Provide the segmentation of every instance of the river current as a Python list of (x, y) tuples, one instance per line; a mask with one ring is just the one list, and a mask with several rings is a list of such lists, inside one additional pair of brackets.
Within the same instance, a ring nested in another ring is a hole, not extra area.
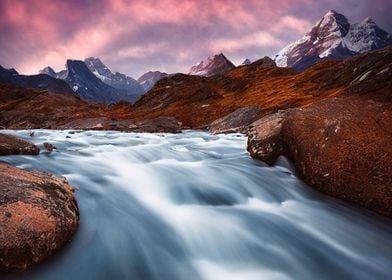
[(362, 209), (320, 194), (307, 186), (294, 176), (289, 164), (283, 157), (274, 168), (251, 158), (246, 151), (246, 137), (240, 134), (214, 135), (203, 132), (189, 131), (179, 134), (160, 134), (126, 133), (105, 131), (83, 132), (36, 130), (32, 138), (29, 131), (7, 131), (41, 146), (46, 141), (57, 147), (51, 154), (42, 149), (40, 156), (1, 156), (0, 161), (28, 170), (48, 171), (65, 177), (76, 189), (75, 195), (80, 209), (80, 225), (74, 240), (49, 260), (25, 272), (0, 277), (2, 279), (64, 280), (113, 279), (209, 279), (213, 280), (282, 279), (388, 279), (392, 274), (392, 221)]

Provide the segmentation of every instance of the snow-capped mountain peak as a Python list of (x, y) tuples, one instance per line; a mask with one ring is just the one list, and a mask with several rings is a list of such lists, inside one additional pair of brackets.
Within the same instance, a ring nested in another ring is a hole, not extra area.
[(99, 58), (95, 57), (88, 57), (84, 61), (89, 70), (98, 78), (105, 83), (117, 89), (125, 90), (131, 95), (135, 95), (135, 99), (141, 96), (144, 92), (144, 91), (140, 84), (134, 79), (121, 73), (117, 72), (113, 73)]
[(206, 59), (191, 67), (188, 74), (190, 75), (207, 76), (211, 76), (225, 72), (235, 68), (234, 64), (225, 57), (224, 54), (220, 53), (220, 54), (211, 55)]
[(316, 25), (311, 31), (310, 33), (321, 33), (319, 34), (314, 34), (314, 35), (335, 36), (341, 37), (346, 35), (350, 27), (350, 25), (347, 19), (344, 15), (340, 14), (333, 10), (330, 10), (322, 17)]
[(242, 63), (241, 65), (247, 65), (251, 64), (251, 62), (247, 57)]
[(355, 55), (364, 52), (384, 47), (388, 45), (392, 44), (392, 39), (390, 34), (378, 27), (376, 23), (371, 18), (367, 18), (359, 23), (350, 25), (347, 19), (344, 15), (340, 14), (333, 10), (329, 10), (304, 37), (290, 44), (284, 48), (276, 55), (274, 59), (277, 65), (281, 67), (292, 67), (297, 70), (301, 71), (309, 67), (321, 59), (329, 58), (340, 59)]
[(158, 81), (164, 77), (165, 77), (169, 74), (163, 72), (157, 71), (151, 71), (147, 72), (138, 78), (138, 80), (137, 80), (147, 93)]

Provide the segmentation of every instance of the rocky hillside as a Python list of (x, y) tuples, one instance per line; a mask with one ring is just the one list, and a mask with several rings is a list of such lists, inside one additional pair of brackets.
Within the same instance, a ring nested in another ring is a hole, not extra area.
[(321, 59), (341, 59), (356, 55), (384, 47), (392, 44), (392, 35), (381, 29), (371, 18), (367, 18), (359, 23), (354, 24), (350, 24), (345, 16), (335, 11), (331, 10), (319, 20), (305, 36), (282, 49), (275, 57), (276, 64), (281, 67), (291, 67), (297, 70), (301, 71), (313, 65)]
[(354, 92), (364, 94), (377, 91), (389, 94), (391, 89), (392, 55), (392, 46), (383, 49), (364, 54), (341, 61), (323, 61), (303, 72), (299, 73), (292, 69), (276, 67), (271, 59), (265, 58), (248, 65), (239, 67), (221, 75), (210, 77), (204, 77), (179, 74), (164, 78), (160, 81), (127, 112), (123, 112), (124, 116), (143, 119), (161, 116), (174, 116), (186, 126), (195, 127), (207, 127), (213, 121), (243, 107), (256, 106), (262, 110), (261, 116), (283, 109), (305, 105), (327, 97)]
[[(181, 74), (172, 75), (162, 79), (145, 95), (133, 105), (121, 102), (115, 105), (90, 105), (75, 97), (39, 91), (29, 90), (5, 84), (0, 85), (0, 126), (12, 128), (35, 128), (39, 127), (56, 128), (80, 119), (95, 119), (94, 123), (104, 126), (99, 118), (105, 118), (106, 127), (114, 127), (110, 120), (127, 121), (144, 121), (161, 117), (174, 117), (186, 127), (198, 128), (203, 127), (209, 127), (213, 121), (226, 116), (240, 108), (249, 107), (256, 107), (260, 109), (259, 117), (284, 109), (303, 106), (328, 97), (344, 94), (359, 94), (378, 93), (379, 98), (389, 96), (392, 82), (392, 46), (383, 49), (364, 54), (341, 61), (323, 61), (303, 72), (299, 73), (292, 69), (276, 67), (271, 59), (266, 57), (251, 64), (236, 68), (224, 74), (210, 77), (205, 77)], [(115, 123), (114, 129), (123, 129), (125, 124)], [(125, 128), (133, 127), (134, 123), (127, 123)]]

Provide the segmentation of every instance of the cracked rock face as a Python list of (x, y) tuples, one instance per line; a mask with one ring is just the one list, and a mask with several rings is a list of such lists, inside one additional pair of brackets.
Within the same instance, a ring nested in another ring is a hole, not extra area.
[(1, 163), (0, 168), (0, 271), (11, 270), (22, 270), (46, 258), (65, 244), (70, 241), (77, 229), (79, 220), (79, 214), (77, 205), (73, 195), (73, 189), (67, 182), (65, 178), (60, 178), (48, 173), (34, 172), (29, 172)]
[(392, 102), (377, 102), (365, 96), (350, 95), (336, 98), (331, 98), (297, 109), (290, 109), (280, 113), (267, 116), (253, 123), (249, 128), (248, 150), (252, 156), (272, 165), (279, 155), (284, 155), (292, 160), (299, 174), (306, 183), (326, 194), (351, 202), (392, 218)]

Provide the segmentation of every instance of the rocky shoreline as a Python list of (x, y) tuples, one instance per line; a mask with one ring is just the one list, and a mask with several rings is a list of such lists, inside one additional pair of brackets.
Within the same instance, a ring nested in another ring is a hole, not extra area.
[[(49, 173), (25, 171), (4, 163), (0, 163), (0, 271), (24, 270), (30, 266), (45, 259), (70, 241), (78, 228), (79, 220), (79, 213), (77, 203), (74, 197), (74, 189), (70, 186), (65, 178), (60, 178)], [(9, 135), (0, 134), (0, 149), (2, 155), (23, 154), (35, 155), (39, 153), (39, 148), (28, 142)]]

